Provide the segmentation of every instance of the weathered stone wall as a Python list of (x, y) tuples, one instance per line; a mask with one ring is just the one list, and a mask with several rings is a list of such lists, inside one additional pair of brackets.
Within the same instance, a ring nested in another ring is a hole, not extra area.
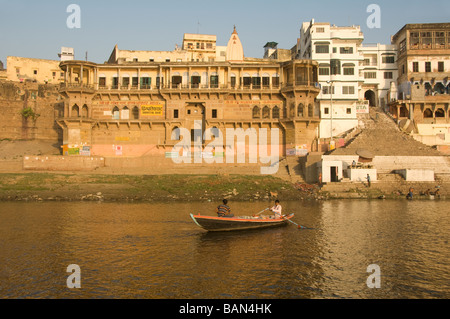
[[(64, 105), (58, 92), (58, 87), (53, 85), (47, 85), (35, 83), (22, 83), (6, 81), (0, 81), (0, 139), (23, 140), (45, 140), (50, 142), (59, 143), (62, 138), (62, 131), (57, 124), (56, 119), (63, 116)], [(22, 113), (29, 108), (29, 117), (24, 117)]]

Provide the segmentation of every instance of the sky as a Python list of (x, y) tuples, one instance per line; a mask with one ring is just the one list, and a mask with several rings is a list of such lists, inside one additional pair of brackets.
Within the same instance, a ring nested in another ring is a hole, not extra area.
[[(195, 33), (217, 35), (217, 45), (226, 46), (235, 24), (244, 48), (245, 57), (261, 58), (264, 53), (264, 45), (268, 42), (277, 42), (279, 48), (288, 49), (292, 48), (299, 37), (302, 23), (313, 19), (317, 22), (327, 22), (340, 26), (360, 25), (364, 34), (366, 43), (376, 43), (389, 44), (391, 37), (406, 24), (413, 23), (450, 22), (450, 7), (447, 0), (369, 0), (325, 0), (321, 1), (285, 0), (175, 0), (168, 1), (117, 0), (41, 0), (0, 0), (0, 60), (6, 65), (6, 56), (13, 56), (57, 60), (61, 47), (74, 47), (76, 60), (85, 60), (86, 51), (90, 62), (103, 63), (108, 59), (116, 44), (123, 50), (173, 51), (176, 44), (181, 45), (184, 33)], [(68, 28), (67, 21), (72, 12), (66, 12), (69, 4), (77, 4), (81, 10), (80, 28)], [(381, 13), (380, 28), (369, 28), (366, 21), (373, 12), (366, 12), (369, 4), (378, 4)]]

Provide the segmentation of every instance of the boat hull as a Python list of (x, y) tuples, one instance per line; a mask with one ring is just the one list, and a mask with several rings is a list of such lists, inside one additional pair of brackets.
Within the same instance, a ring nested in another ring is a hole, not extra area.
[(246, 230), (266, 228), (277, 227), (286, 225), (294, 216), (294, 214), (288, 216), (284, 219), (273, 219), (253, 217), (224, 218), (195, 215), (191, 214), (191, 217), (198, 226), (208, 231), (213, 232), (233, 231)]

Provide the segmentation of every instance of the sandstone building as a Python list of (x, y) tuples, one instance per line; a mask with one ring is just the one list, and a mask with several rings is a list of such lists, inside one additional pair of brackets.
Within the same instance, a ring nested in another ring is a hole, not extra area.
[(411, 133), (420, 141), (426, 144), (436, 146), (442, 151), (449, 152), (450, 138), (450, 23), (432, 23), (430, 24), (407, 24), (393, 36), (392, 41), (398, 50), (398, 64), (399, 75), (397, 83), (390, 91), (390, 111), (402, 128)]
[(50, 60), (9, 56), (7, 58), (7, 80), (18, 82), (32, 82), (43, 83), (58, 84), (62, 82), (64, 78), (64, 75), (59, 66), (60, 61), (56, 60)]
[(318, 129), (320, 122), (320, 109), (316, 98), (320, 91), (318, 84), (318, 63), (311, 60), (287, 60), (246, 58), (236, 29), (235, 28), (226, 47), (217, 46), (215, 36), (185, 34), (182, 47), (170, 52), (158, 51), (125, 51), (115, 47), (108, 61), (104, 65), (85, 61), (62, 61), (60, 66), (65, 76), (60, 91), (65, 100), (64, 116), (57, 120), (64, 133), (64, 153), (77, 154), (87, 151), (90, 155), (113, 156), (123, 156), (166, 155), (179, 141), (176, 129), (185, 128), (192, 133), (192, 140), (200, 135), (202, 146), (208, 143), (203, 134), (207, 128), (215, 128), (226, 135), (226, 129), (254, 129), (259, 133), (261, 129), (278, 129), (280, 133), (278, 144), (280, 155), (291, 154), (304, 154), (317, 149)]

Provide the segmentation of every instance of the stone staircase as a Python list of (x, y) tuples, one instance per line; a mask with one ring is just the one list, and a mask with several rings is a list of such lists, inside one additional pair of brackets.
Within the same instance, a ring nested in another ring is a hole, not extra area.
[(352, 139), (345, 147), (334, 150), (331, 155), (354, 155), (355, 151), (359, 149), (365, 149), (377, 156), (442, 156), (445, 155), (432, 148), (416, 140), (408, 134), (401, 131), (396, 124), (382, 109), (371, 107), (368, 115), (361, 115), (359, 118), (359, 125), (362, 131)]
[(305, 165), (305, 157), (290, 156), (281, 159), (280, 162), (279, 170), (275, 177), (277, 177), (295, 184), (296, 183), (304, 183), (305, 181), (304, 177), (305, 175), (304, 169)]

